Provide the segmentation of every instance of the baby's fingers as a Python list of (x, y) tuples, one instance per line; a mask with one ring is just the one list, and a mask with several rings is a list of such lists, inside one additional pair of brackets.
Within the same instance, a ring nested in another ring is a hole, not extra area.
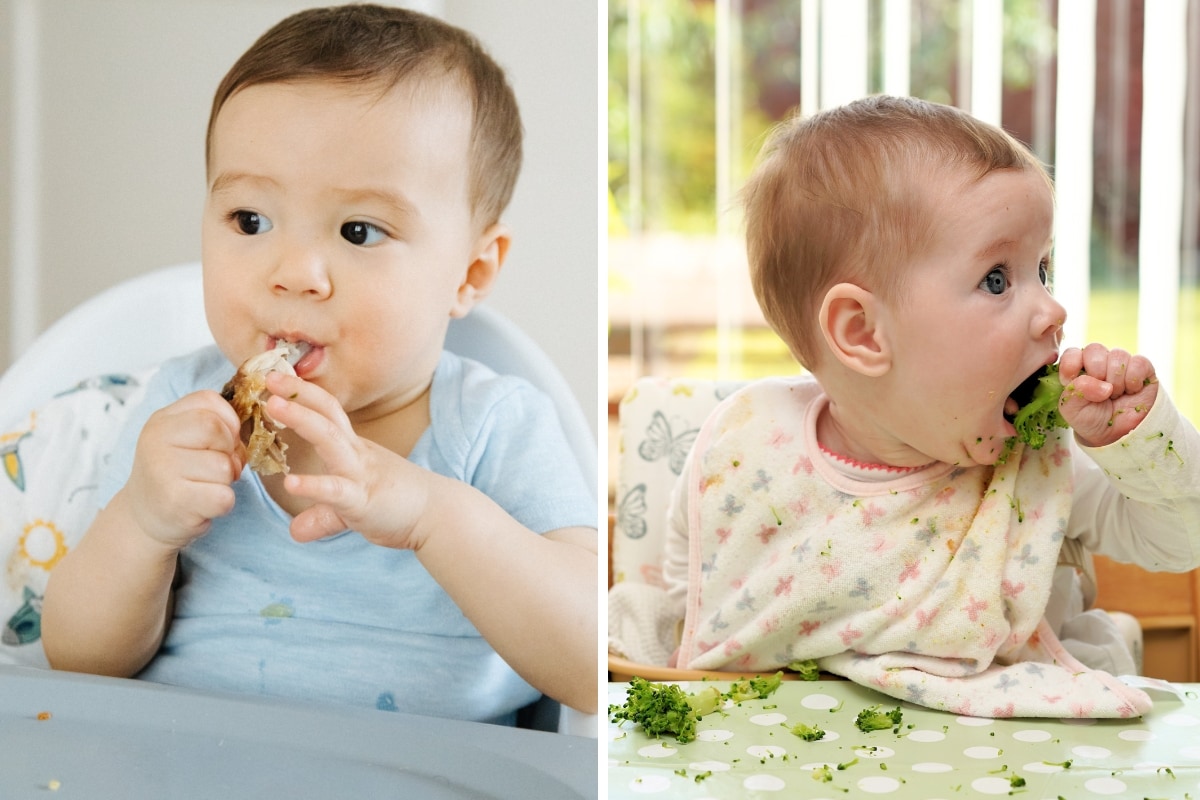
[(336, 399), (320, 388), (291, 377), (275, 373), (268, 377), (268, 386), (274, 394), (268, 401), (267, 410), (272, 418), (292, 429), (299, 436), (310, 444), (329, 472), (344, 473), (354, 470), (358, 463), (355, 447), (357, 437), (348, 418)]
[(1060, 380), (1062, 381), (1064, 385), (1068, 384), (1083, 371), (1083, 353), (1078, 347), (1072, 347), (1063, 351), (1058, 362)]
[[(203, 418), (206, 422), (205, 433), (212, 437), (206, 444), (215, 440), (225, 444), (240, 440), (241, 422), (232, 406), (215, 392), (209, 391), (200, 391), (185, 396), (158, 413), (165, 416), (182, 420)], [(180, 429), (190, 429), (191, 425), (181, 425)]]
[(1157, 382), (1155, 370), (1149, 359), (1141, 355), (1136, 355), (1131, 358), (1125, 371), (1123, 394), (1137, 394), (1145, 387)]
[(290, 526), (290, 534), (295, 541), (302, 543), (314, 541), (334, 535), (348, 528), (333, 510), (322, 506), (313, 506), (294, 518)]
[(333, 535), (351, 527), (337, 503), (326, 502), (325, 498), (336, 498), (343, 502), (358, 494), (350, 482), (334, 476), (322, 475), (300, 475), (292, 474), (287, 476), (284, 482), (285, 489), (294, 495), (314, 500), (314, 504), (296, 516), (291, 523), (290, 530), (295, 541), (307, 542)]
[[(216, 480), (230, 483), (239, 475), (245, 462), (245, 447), (241, 440), (237, 417), (229, 406), (214, 393), (196, 393), (152, 414), (139, 438), (137, 455), (145, 463), (155, 465), (154, 470), (161, 476), (163, 472), (196, 480)], [(204, 394), (210, 394), (217, 400), (214, 405)], [(225, 481), (227, 472), (232, 475)]]
[(1114, 350), (1110, 351), (1107, 347), (1098, 343), (1092, 343), (1084, 347), (1082, 353), (1082, 370), (1088, 374), (1101, 379), (1107, 379), (1109, 372), (1110, 355), (1120, 353), (1124, 351)]
[(166, 445), (190, 451), (211, 451), (235, 454), (240, 443), (240, 434), (231, 430), (219, 416), (206, 410), (184, 414), (169, 414), (156, 420), (157, 426), (152, 429), (152, 435), (157, 434)]
[[(1115, 399), (1126, 393), (1130, 367), (1134, 358), (1129, 352), (1119, 348), (1109, 349), (1098, 343), (1092, 343), (1082, 350), (1082, 369), (1088, 375), (1112, 386), (1111, 397)], [(1141, 384), (1139, 379), (1137, 386), (1129, 387), (1128, 392), (1137, 391)], [(1144, 361), (1144, 357), (1139, 357)]]
[(1082, 374), (1067, 384), (1060, 400), (1060, 409), (1079, 407), (1089, 404), (1101, 403), (1111, 399), (1113, 392), (1113, 386), (1107, 382), (1098, 379), (1086, 374)]
[(361, 507), (366, 501), (366, 492), (360, 484), (341, 476), (331, 474), (311, 475), (303, 475), (292, 473), (284, 479), (284, 488), (293, 495), (339, 508), (350, 509)]
[(308, 382), (298, 377), (279, 372), (271, 372), (266, 377), (267, 388), (273, 395), (309, 409), (348, 428), (349, 421), (337, 399), (316, 384)]

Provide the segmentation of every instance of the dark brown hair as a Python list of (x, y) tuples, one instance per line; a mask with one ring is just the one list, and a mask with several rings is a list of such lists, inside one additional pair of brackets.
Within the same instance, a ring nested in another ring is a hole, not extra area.
[(372, 5), (346, 5), (302, 11), (283, 20), (262, 35), (229, 70), (216, 91), (210, 115), (206, 143), (206, 160), (211, 158), (213, 130), (218, 113), (231, 96), (243, 88), (266, 83), (314, 80), (361, 82), (385, 92), (407, 79), (447, 80), (462, 87), (472, 104), (473, 116), (469, 157), (469, 201), (475, 220), (485, 226), (497, 220), (510, 201), (522, 160), (522, 127), (515, 97), (504, 73), (472, 35), (439, 19), (407, 9)]

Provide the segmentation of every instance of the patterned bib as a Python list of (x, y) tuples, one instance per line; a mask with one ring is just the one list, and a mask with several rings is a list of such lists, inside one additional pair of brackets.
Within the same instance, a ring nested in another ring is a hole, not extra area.
[(814, 381), (778, 379), (756, 383), (726, 400), (707, 421), (697, 441), (688, 499), (690, 537), (689, 596), (679, 664), (694, 669), (774, 670), (796, 659), (818, 658), (823, 668), (905, 700), (958, 713), (988, 716), (1132, 716), (1150, 708), (1150, 698), (1107, 674), (1087, 669), (1067, 653), (1042, 618), (1071, 508), (1072, 474), (1069, 432), (1058, 430), (1039, 451), (1017, 446), (1003, 465), (959, 468), (941, 463), (880, 482), (858, 482), (834, 468), (818, 451), (815, 422), (828, 401)]

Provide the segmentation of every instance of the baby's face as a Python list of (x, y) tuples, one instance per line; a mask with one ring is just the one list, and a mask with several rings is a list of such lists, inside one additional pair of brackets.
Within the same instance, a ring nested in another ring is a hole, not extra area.
[(1045, 181), (1032, 171), (1003, 170), (965, 184), (953, 178), (933, 179), (929, 189), (935, 199), (937, 225), (931, 246), (910, 265), (902, 298), (888, 309), (894, 356), (891, 387), (896, 387), (888, 401), (894, 432), (914, 449), (944, 462), (993, 464), (1003, 452), (1005, 439), (1015, 433), (1004, 412), (1009, 395), (1033, 372), (1057, 359), (1058, 341), (1066, 313), (1046, 287), (1052, 246), (1053, 200)]
[(255, 85), (233, 94), (218, 114), (213, 135), (202, 235), (206, 313), (218, 346), (233, 363), (275, 346), (276, 340), (308, 341), (314, 348), (295, 366), (299, 375), (333, 393), (348, 413), (369, 418), (406, 405), (425, 391), (441, 351), (444, 334), (479, 238), (468, 203), (469, 106), (461, 94), (451, 90), (415, 92), (404, 83), (383, 95), (328, 81)]

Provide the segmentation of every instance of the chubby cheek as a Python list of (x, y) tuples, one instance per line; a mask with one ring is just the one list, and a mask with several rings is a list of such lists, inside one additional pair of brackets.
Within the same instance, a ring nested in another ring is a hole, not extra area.
[(981, 376), (961, 371), (949, 371), (931, 366), (919, 388), (910, 396), (906, 412), (920, 429), (928, 454), (948, 463), (958, 463), (966, 460), (980, 464), (993, 464), (1003, 448), (1003, 420), (1000, 410), (1002, 401), (996, 398), (996, 392), (987, 390)]
[(960, 317), (947, 319), (943, 313), (943, 324), (932, 330), (910, 331), (915, 346), (907, 352), (913, 357), (904, 382), (913, 388), (907, 411), (922, 420), (922, 427), (931, 443), (937, 442), (938, 453), (930, 453), (949, 463), (967, 460), (977, 464), (994, 464), (1003, 453), (1006, 434), (1003, 408), (1013, 374), (1020, 370), (1014, 361), (1024, 353), (1022, 344), (1005, 340), (1005, 332), (994, 326), (980, 326), (979, 321)]
[(1007, 391), (994, 382), (989, 389), (985, 376), (979, 375), (973, 389), (964, 391), (964, 397), (970, 398), (971, 407), (964, 409), (964, 423), (959, 429), (963, 444), (975, 463), (989, 465), (996, 463), (1006, 449), (1005, 441), (1012, 432), (1002, 413)]
[(247, 295), (245, 291), (239, 291), (236, 282), (218, 275), (213, 275), (206, 272), (204, 293), (206, 318), (215, 342), (224, 354), (232, 361), (236, 363), (260, 349), (252, 318), (245, 307)]
[(354, 394), (371, 393), (382, 383), (411, 379), (425, 368), (432, 369), (440, 355), (440, 339), (435, 334), (436, 324), (427, 306), (403, 302), (403, 298), (384, 290), (342, 297), (343, 307), (354, 311), (335, 316), (340, 320), (335, 332), (336, 363), (346, 390)]

